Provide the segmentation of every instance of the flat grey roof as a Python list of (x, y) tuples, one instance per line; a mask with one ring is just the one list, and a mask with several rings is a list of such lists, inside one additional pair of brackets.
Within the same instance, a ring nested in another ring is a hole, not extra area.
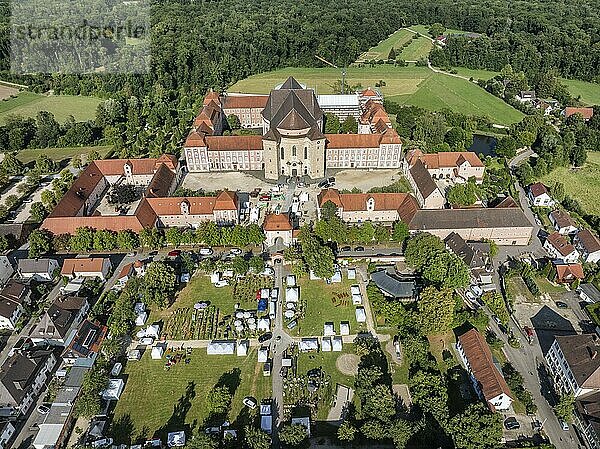
[(411, 280), (400, 280), (383, 270), (372, 272), (371, 277), (376, 286), (389, 295), (398, 298), (410, 298), (414, 296), (415, 282)]
[(504, 228), (532, 228), (531, 224), (521, 209), (517, 208), (474, 208), (472, 209), (426, 209), (418, 210), (410, 223), (410, 230), (449, 229)]

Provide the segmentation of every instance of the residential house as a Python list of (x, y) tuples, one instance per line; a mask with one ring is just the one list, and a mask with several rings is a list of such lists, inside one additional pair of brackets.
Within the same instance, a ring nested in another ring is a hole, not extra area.
[(579, 296), (583, 301), (590, 303), (600, 302), (600, 291), (596, 288), (594, 284), (588, 283), (584, 283), (579, 285), (577, 289)]
[(495, 411), (504, 411), (509, 409), (513, 401), (510, 390), (506, 382), (498, 368), (495, 364), (490, 350), (483, 336), (476, 329), (472, 329), (458, 337), (457, 350), (470, 376), (473, 386), (479, 397), (485, 401), (490, 410)]
[(105, 281), (112, 267), (112, 266), (109, 258), (97, 258), (93, 257), (91, 258), (81, 258), (65, 259), (61, 272), (61, 275), (65, 276), (71, 279), (78, 277), (89, 278), (99, 278)]
[(77, 359), (88, 359), (91, 364), (97, 357), (101, 345), (107, 333), (108, 328), (98, 323), (92, 322), (86, 319), (82, 323), (79, 327), (76, 334), (63, 353), (63, 359), (66, 364), (73, 365)]
[(556, 279), (555, 279), (557, 283), (571, 283), (577, 280), (582, 281), (584, 278), (584, 274), (583, 269), (580, 263), (567, 264), (559, 263), (555, 265), (556, 275)]
[(17, 352), (7, 359), (0, 369), (0, 409), (4, 415), (20, 416), (26, 414), (29, 409), (43, 389), (50, 374), (56, 365), (57, 359), (51, 348), (35, 347), (29, 350)]
[(577, 400), (575, 403), (574, 418), (575, 416), (575, 423), (580, 431), (589, 449), (600, 449), (600, 393), (595, 393)]
[(3, 285), (10, 279), (14, 272), (14, 269), (7, 256), (0, 255), (0, 285)]
[(541, 182), (537, 182), (530, 185), (528, 189), (528, 196), (530, 201), (533, 206), (546, 207), (551, 207), (555, 205), (555, 201), (551, 197), (549, 193), (547, 188)]
[(5, 329), (14, 330), (17, 323), (23, 314), (24, 310), (24, 306), (30, 302), (30, 296), (31, 292), (28, 286), (20, 283), (14, 280), (10, 280), (0, 291), (0, 329)]
[(520, 91), (515, 97), (519, 102), (524, 103), (532, 103), (536, 100), (536, 95), (535, 91)]
[(120, 289), (124, 288), (128, 280), (135, 275), (136, 272), (134, 268), (134, 263), (129, 263), (124, 266), (119, 273), (115, 284), (115, 288)]
[(288, 246), (292, 244), (294, 240), (293, 226), (287, 214), (282, 214), (270, 213), (265, 216), (263, 224), (263, 229), (265, 236), (265, 246), (270, 247), (275, 245), (284, 246), (282, 245)]
[(317, 199), (319, 218), (321, 213), (321, 208), (328, 202), (333, 203), (337, 209), (337, 213), (344, 222), (353, 223), (358, 223), (366, 221), (392, 223), (400, 220), (406, 223), (410, 222), (416, 211), (419, 208), (416, 200), (412, 195), (405, 193), (344, 193), (340, 194), (338, 190), (334, 189), (327, 189), (320, 192)]
[(583, 229), (578, 232), (575, 237), (574, 240), (577, 250), (579, 251), (584, 262), (588, 263), (592, 263), (600, 261), (600, 239), (588, 229)]
[(18, 264), (18, 274), (22, 280), (33, 280), (39, 282), (51, 282), (54, 278), (54, 274), (59, 267), (57, 260), (45, 258), (39, 259), (19, 259)]
[(490, 244), (485, 242), (466, 242), (457, 232), (451, 232), (444, 240), (447, 248), (456, 255), (460, 257), (471, 270), (483, 270), (490, 265)]
[(562, 261), (564, 263), (576, 263), (579, 259), (579, 254), (573, 245), (567, 241), (565, 237), (558, 232), (554, 232), (547, 237), (544, 243), (544, 248), (552, 258)]
[(600, 392), (600, 338), (595, 334), (583, 334), (581, 335), (556, 336), (548, 352), (545, 356), (549, 372), (553, 379), (556, 391), (563, 394), (572, 394), (577, 398), (583, 397), (589, 394)]
[(65, 297), (58, 297), (41, 317), (35, 328), (30, 334), (31, 341), (46, 341), (53, 345), (63, 346), (68, 345), (75, 334), (77, 328), (89, 310), (89, 304), (86, 298), (71, 296)]
[(578, 226), (574, 219), (566, 212), (558, 209), (553, 211), (549, 214), (549, 218), (555, 229), (562, 235), (574, 234), (578, 230)]
[(445, 197), (441, 190), (438, 187), (423, 163), (418, 159), (410, 168), (405, 164), (404, 175), (409, 182), (418, 202), (419, 206), (424, 209), (442, 209), (446, 202)]
[(407, 154), (404, 160), (404, 164), (405, 172), (415, 165), (418, 159), (422, 162), (433, 180), (445, 180), (454, 183), (464, 183), (473, 177), (478, 184), (483, 182), (485, 170), (485, 165), (474, 152), (448, 152), (430, 153), (426, 154), (418, 150), (411, 150)]
[(591, 107), (567, 107), (561, 111), (561, 115), (566, 118), (577, 114), (581, 115), (584, 121), (589, 121), (593, 117), (594, 113), (594, 109)]

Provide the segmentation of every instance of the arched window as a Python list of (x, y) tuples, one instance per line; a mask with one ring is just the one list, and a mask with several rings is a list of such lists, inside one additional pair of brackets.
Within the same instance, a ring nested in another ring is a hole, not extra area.
[(308, 159), (308, 149), (306, 145), (304, 148), (304, 159)]
[(372, 211), (374, 210), (375, 206), (375, 202), (374, 198), (370, 197), (367, 201), (367, 211), (371, 212)]
[(284, 158), (284, 149), (282, 146), (280, 149), (280, 159), (283, 160)]
[(295, 145), (293, 146), (292, 147), (292, 156), (295, 157), (297, 156), (297, 149)]

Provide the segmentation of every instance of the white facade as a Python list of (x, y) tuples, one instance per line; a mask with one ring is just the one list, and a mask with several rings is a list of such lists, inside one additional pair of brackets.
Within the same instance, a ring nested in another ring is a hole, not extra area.
[(545, 357), (550, 373), (553, 377), (555, 389), (565, 394), (573, 394), (575, 398), (589, 394), (597, 390), (589, 388), (584, 388), (578, 384), (566, 358), (563, 353), (557, 340), (555, 339), (548, 352)]
[(564, 255), (547, 239), (544, 243), (543, 247), (548, 253), (552, 258), (556, 259), (561, 260), (565, 263), (577, 263), (579, 259), (579, 255), (578, 251), (574, 248), (568, 255)]
[(11, 264), (7, 256), (2, 255), (0, 258), (0, 284), (5, 284), (8, 280), (14, 273), (14, 269)]
[[(39, 259), (34, 261), (33, 259), (23, 259), (19, 261), (18, 269), (18, 273), (21, 279), (26, 280), (34, 280), (38, 282), (48, 282), (53, 281), (54, 273), (59, 267), (57, 260), (51, 259)], [(24, 268), (29, 265), (34, 265), (40, 268), (34, 269)]]
[(357, 168), (361, 169), (378, 168), (400, 168), (402, 161), (402, 143), (390, 144), (381, 143), (378, 147), (368, 148), (326, 148), (326, 166), (329, 168)]
[(546, 193), (544, 193), (538, 196), (534, 196), (529, 190), (528, 196), (530, 201), (533, 206), (544, 207), (551, 207), (555, 205), (555, 201)]

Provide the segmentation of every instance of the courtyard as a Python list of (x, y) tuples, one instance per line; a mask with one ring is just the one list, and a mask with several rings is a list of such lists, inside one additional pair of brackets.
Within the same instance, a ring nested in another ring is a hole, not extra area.
[(246, 357), (226, 356), (208, 356), (205, 349), (196, 349), (191, 352), (188, 363), (178, 363), (165, 372), (164, 360), (152, 360), (149, 353), (144, 354), (141, 360), (130, 362), (126, 365), (123, 375), (126, 383), (124, 391), (115, 408), (114, 419), (110, 432), (116, 443), (129, 443), (148, 439), (156, 435), (164, 439), (169, 431), (185, 430), (189, 435), (193, 431), (202, 431), (206, 425), (211, 424), (206, 421), (210, 414), (208, 394), (215, 386), (226, 386), (232, 395), (232, 401), (226, 418), (231, 422), (231, 428), (240, 429), (251, 420), (255, 412), (245, 408), (242, 403), (244, 397), (250, 395), (259, 400), (271, 397), (271, 378), (263, 376), (261, 366), (256, 362), (257, 358), (256, 349), (251, 349)]

